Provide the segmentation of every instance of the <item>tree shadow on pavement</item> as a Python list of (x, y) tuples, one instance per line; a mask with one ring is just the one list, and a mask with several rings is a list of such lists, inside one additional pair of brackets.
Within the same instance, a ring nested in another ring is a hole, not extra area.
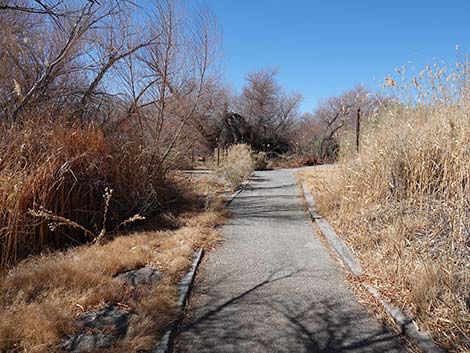
[(254, 183), (256, 184), (248, 184), (245, 188), (246, 191), (265, 190), (279, 190), (291, 188), (295, 186), (297, 186), (297, 184), (295, 183), (284, 184), (276, 186), (268, 186), (264, 184)]
[(277, 194), (266, 196), (245, 196), (235, 199), (230, 208), (230, 211), (233, 218), (232, 221), (249, 220), (266, 219), (273, 221), (303, 221), (308, 219), (304, 210), (298, 196), (293, 196)]
[(262, 352), (290, 352), (294, 353), (309, 352), (315, 353), (330, 352), (397, 352), (406, 351), (400, 343), (399, 339), (384, 326), (379, 324), (370, 327), (370, 322), (345, 300), (332, 296), (319, 295), (312, 303), (312, 296), (306, 297), (299, 295), (284, 297), (281, 293), (271, 296), (264, 295), (273, 291), (273, 287), (267, 291), (268, 286), (282, 286), (281, 282), (303, 275), (302, 269), (288, 273), (278, 271), (262, 281), (229, 298), (221, 299), (214, 287), (220, 288), (226, 285), (222, 283), (211, 288), (198, 288), (199, 296), (196, 306), (200, 308), (183, 321), (175, 349), (177, 353), (202, 352), (245, 352), (249, 353)]

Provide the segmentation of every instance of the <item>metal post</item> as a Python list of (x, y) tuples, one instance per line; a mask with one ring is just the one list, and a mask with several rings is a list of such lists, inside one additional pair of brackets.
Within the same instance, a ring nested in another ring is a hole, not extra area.
[(360, 141), (360, 122), (361, 110), (359, 107), (357, 111), (356, 129), (356, 149), (357, 153), (359, 153)]

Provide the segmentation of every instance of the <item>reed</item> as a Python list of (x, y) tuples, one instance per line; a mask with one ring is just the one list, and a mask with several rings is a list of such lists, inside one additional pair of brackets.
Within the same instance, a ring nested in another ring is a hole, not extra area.
[[(4, 269), (29, 255), (90, 241), (105, 230), (112, 230), (122, 223), (127, 224), (130, 218), (134, 221), (162, 210), (165, 200), (172, 197), (175, 187), (162, 172), (155, 172), (155, 151), (136, 137), (125, 134), (107, 135), (101, 128), (91, 124), (85, 125), (71, 124), (64, 120), (54, 121), (31, 119), (20, 124), (0, 125), (0, 269)], [(105, 197), (107, 188), (114, 190), (112, 198)], [(53, 222), (56, 226), (50, 227)]]
[(430, 330), (438, 342), (455, 352), (468, 352), (470, 348), (470, 336), (468, 330), (470, 326), (470, 142), (470, 95), (469, 62), (459, 63), (453, 68), (429, 66), (415, 76), (407, 77), (404, 68), (397, 69), (398, 78), (392, 76), (385, 82), (395, 94), (397, 104), (385, 110), (367, 126), (362, 136), (360, 154), (354, 151), (354, 141), (346, 137), (342, 143), (342, 156), (334, 178), (326, 179), (324, 183), (313, 183), (320, 207), (347, 239), (367, 267), (367, 273), (373, 277), (384, 294), (402, 305), (416, 318), (418, 326)]

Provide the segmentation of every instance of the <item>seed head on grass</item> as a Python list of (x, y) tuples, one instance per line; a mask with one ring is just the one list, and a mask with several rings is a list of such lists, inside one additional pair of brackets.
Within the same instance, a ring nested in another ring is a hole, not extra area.
[(386, 84), (394, 92), (397, 103), (385, 109), (369, 124), (364, 126), (359, 155), (354, 148), (354, 140), (346, 136), (341, 143), (341, 162), (327, 178), (315, 171), (313, 189), (323, 214), (329, 218), (346, 238), (367, 268), (368, 275), (374, 276), (384, 293), (398, 293), (393, 297), (414, 316), (419, 326), (429, 330), (438, 342), (456, 352), (470, 351), (470, 337), (467, 332), (470, 325), (469, 297), (470, 279), (470, 146), (470, 100), (468, 66), (467, 62), (456, 66), (455, 70), (429, 65), (423, 71), (408, 79), (404, 76), (405, 69), (397, 73), (402, 77), (386, 79)]
[[(55, 231), (59, 227), (68, 227), (82, 230), (83, 232), (97, 243), (101, 243), (105, 238), (107, 233), (106, 226), (106, 222), (113, 190), (106, 187), (103, 195), (104, 201), (103, 219), (102, 228), (99, 234), (96, 234), (78, 223), (65, 217), (56, 215), (51, 211), (47, 210), (41, 205), (38, 210), (30, 209), (28, 213), (35, 217), (40, 218), (48, 222), (48, 226), (51, 231)], [(125, 226), (137, 221), (144, 220), (143, 216), (136, 214), (117, 225), (114, 230), (114, 232)]]
[(228, 185), (235, 189), (239, 187), (254, 171), (255, 164), (250, 146), (246, 144), (238, 144), (230, 147), (225, 158), (222, 163), (221, 171)]

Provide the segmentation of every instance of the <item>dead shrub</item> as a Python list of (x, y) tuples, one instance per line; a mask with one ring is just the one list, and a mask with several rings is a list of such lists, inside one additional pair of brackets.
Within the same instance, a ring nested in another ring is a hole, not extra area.
[(221, 172), (225, 179), (227, 184), (234, 188), (238, 188), (254, 171), (254, 161), (252, 157), (252, 152), (250, 146), (245, 144), (232, 145), (228, 150), (227, 155), (223, 161), (221, 167)]
[(266, 152), (257, 152), (259, 153), (254, 153), (253, 156), (254, 169), (257, 170), (265, 170), (268, 166), (267, 160), (267, 156)]

